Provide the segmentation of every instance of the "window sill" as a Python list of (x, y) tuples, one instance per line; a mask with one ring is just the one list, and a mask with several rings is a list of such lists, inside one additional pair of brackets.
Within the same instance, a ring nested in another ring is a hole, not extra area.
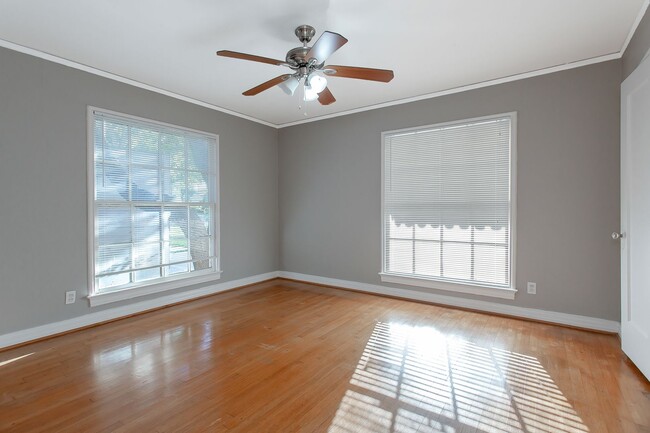
[(430, 279), (407, 276), (396, 274), (380, 273), (381, 281), (384, 282), (400, 284), (462, 293), (485, 296), (504, 299), (514, 299), (518, 290), (511, 288), (502, 288), (464, 284), (452, 283)]
[(157, 283), (114, 291), (115, 292), (100, 293), (89, 295), (88, 299), (91, 307), (94, 307), (110, 303), (117, 302), (147, 295), (189, 286), (191, 285), (219, 280), (221, 276), (222, 271), (217, 271), (204, 275)]

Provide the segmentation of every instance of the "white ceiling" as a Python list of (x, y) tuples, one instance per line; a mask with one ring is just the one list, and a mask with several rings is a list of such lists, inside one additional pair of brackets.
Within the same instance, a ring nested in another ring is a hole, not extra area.
[[(236, 0), (103, 0), (0, 0), (0, 37), (6, 46), (17, 48), (15, 44), (75, 62), (278, 126), (435, 93), (492, 80), (592, 59), (596, 61), (619, 56), (643, 9), (647, 6), (645, 0), (403, 0), (399, 1), (355, 0)], [(325, 29), (342, 34), (350, 41), (330, 57), (330, 64), (394, 69), (395, 77), (389, 84), (329, 77), (329, 86), (337, 101), (326, 108), (312, 101), (299, 110), (298, 92), (291, 98), (275, 87), (251, 98), (243, 96), (242, 91), (291, 70), (287, 68), (215, 56), (215, 51), (225, 49), (259, 55), (283, 60), (287, 50), (300, 45), (292, 31), (298, 24), (310, 24), (317, 29), (316, 39)]]

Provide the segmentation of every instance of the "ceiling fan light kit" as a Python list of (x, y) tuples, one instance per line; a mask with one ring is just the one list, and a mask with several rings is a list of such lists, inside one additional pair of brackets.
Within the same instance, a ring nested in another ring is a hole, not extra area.
[(303, 46), (288, 50), (284, 61), (227, 50), (218, 51), (216, 55), (288, 67), (293, 70), (293, 74), (284, 74), (263, 83), (244, 92), (243, 95), (250, 96), (256, 95), (272, 87), (277, 86), (288, 95), (294, 95), (302, 80), (303, 86), (303, 100), (308, 101), (318, 100), (321, 105), (328, 105), (336, 101), (327, 85), (327, 80), (324, 75), (333, 77), (350, 78), (382, 82), (390, 82), (394, 76), (393, 71), (389, 70), (344, 66), (324, 65), (327, 58), (349, 41), (338, 33), (325, 31), (311, 47), (307, 46), (315, 34), (315, 29), (308, 25), (300, 25), (295, 30), (295, 34)]
[(315, 72), (309, 75), (305, 80), (304, 89), (304, 101), (312, 101), (318, 99), (318, 95), (327, 87), (327, 82), (326, 78), (315, 74)]

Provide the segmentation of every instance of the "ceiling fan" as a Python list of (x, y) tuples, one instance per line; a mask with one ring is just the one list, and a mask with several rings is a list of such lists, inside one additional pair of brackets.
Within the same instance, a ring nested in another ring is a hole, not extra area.
[(394, 75), (392, 70), (332, 65), (324, 65), (327, 58), (349, 41), (339, 34), (327, 31), (322, 34), (312, 47), (307, 46), (315, 34), (315, 29), (308, 25), (301, 25), (295, 29), (295, 34), (303, 45), (292, 49), (287, 52), (285, 61), (227, 50), (218, 51), (216, 55), (288, 67), (294, 71), (292, 74), (285, 74), (281, 75), (243, 92), (244, 96), (253, 96), (277, 85), (288, 95), (292, 95), (303, 81), (304, 101), (312, 101), (317, 99), (322, 105), (329, 105), (336, 100), (328, 88), (326, 76), (367, 80), (382, 82), (388, 82), (392, 80)]

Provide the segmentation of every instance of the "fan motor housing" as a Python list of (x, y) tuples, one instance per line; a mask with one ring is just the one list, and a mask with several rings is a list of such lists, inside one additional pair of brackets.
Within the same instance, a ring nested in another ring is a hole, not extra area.
[(286, 58), (286, 62), (291, 65), (295, 67), (305, 66), (308, 62), (308, 59), (306, 57), (310, 49), (309, 47), (297, 47), (287, 52)]

